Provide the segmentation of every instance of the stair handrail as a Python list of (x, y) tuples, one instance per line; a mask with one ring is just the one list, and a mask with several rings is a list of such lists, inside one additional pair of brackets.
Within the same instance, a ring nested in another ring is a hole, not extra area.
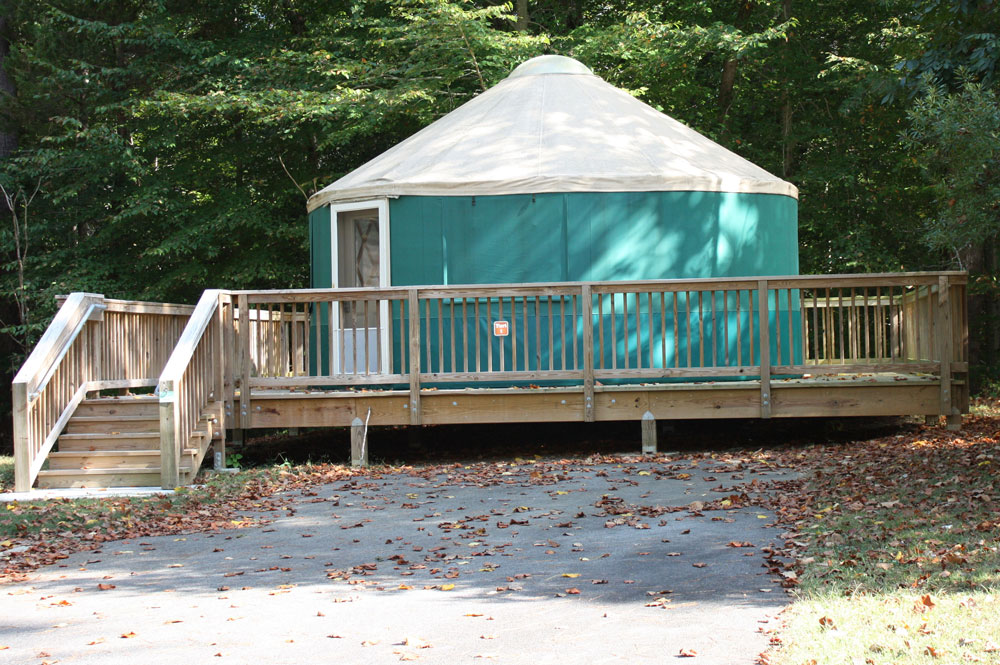
[(24, 492), (29, 491), (49, 451), (54, 444), (76, 406), (85, 395), (87, 383), (94, 378), (93, 357), (82, 349), (66, 385), (67, 391), (46, 405), (46, 414), (37, 414), (36, 409), (42, 395), (88, 322), (105, 309), (103, 294), (74, 292), (67, 297), (43, 335), (12, 381), (12, 404), (15, 468), (15, 491)]
[(158, 380), (161, 468), (161, 486), (168, 489), (178, 486), (180, 478), (180, 456), (190, 439), (209, 401), (222, 398), (223, 376), (221, 363), (222, 325), (219, 315), (222, 290), (210, 289), (203, 293)]

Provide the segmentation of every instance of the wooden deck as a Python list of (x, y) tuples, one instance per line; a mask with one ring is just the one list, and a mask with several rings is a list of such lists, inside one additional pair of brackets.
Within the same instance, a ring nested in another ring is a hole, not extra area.
[[(71, 294), (14, 382), (16, 477), (19, 491), (38, 483), (123, 483), (119, 465), (140, 467), (143, 482), (158, 476), (164, 488), (191, 481), (211, 445), (224, 452), (226, 431), (259, 428), (353, 426), (357, 440), (370, 425), (419, 425), (508, 422), (640, 420), (646, 449), (655, 444), (655, 421), (668, 419), (910, 415), (945, 416), (953, 428), (968, 409), (965, 273), (946, 272), (875, 275), (760, 277), (735, 279), (391, 288), (363, 290), (206, 291), (196, 307), (114, 301), (92, 294)], [(94, 399), (100, 390), (156, 385), (154, 420), (145, 412), (115, 421), (116, 401)], [(79, 478), (73, 478), (73, 450), (83, 439), (97, 442), (78, 464)], [(128, 441), (156, 441), (141, 453), (121, 454), (123, 431)], [(104, 421), (79, 415), (83, 409), (109, 410)]]

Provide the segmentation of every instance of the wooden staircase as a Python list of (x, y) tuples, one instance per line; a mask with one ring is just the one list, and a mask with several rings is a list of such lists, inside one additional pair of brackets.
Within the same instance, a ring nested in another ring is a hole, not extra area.
[[(103, 397), (86, 399), (78, 406), (58, 439), (57, 450), (48, 454), (48, 468), (38, 472), (37, 488), (157, 487), (161, 483), (159, 401), (155, 395), (127, 395), (118, 397)], [(182, 450), (180, 464), (181, 484), (191, 484), (216, 432), (212, 416), (204, 416), (193, 434), (190, 446)]]

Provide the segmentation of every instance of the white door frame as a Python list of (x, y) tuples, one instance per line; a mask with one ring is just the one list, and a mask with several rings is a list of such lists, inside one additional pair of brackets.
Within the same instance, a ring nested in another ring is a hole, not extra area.
[[(339, 235), (337, 225), (338, 213), (351, 211), (375, 209), (378, 213), (379, 249), (379, 288), (391, 286), (389, 222), (389, 207), (387, 198), (367, 200), (342, 203), (334, 203), (330, 204), (331, 256), (331, 283), (334, 288), (339, 288)], [(388, 366), (389, 360), (389, 319), (390, 313), (388, 301), (381, 301), (379, 308), (379, 325), (381, 329), (382, 347), (379, 351), (380, 355), (380, 365), (383, 369), (383, 373), (392, 373), (392, 368)], [(333, 307), (331, 324), (335, 330), (340, 330), (340, 307)], [(339, 357), (331, 346), (330, 352), (335, 364)]]

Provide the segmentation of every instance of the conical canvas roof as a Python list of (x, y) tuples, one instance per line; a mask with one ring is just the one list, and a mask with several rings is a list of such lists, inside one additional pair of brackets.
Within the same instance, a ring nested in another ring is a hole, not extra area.
[(580, 62), (563, 56), (548, 55), (534, 58), (517, 67), (505, 80), (314, 195), (309, 201), (309, 210), (331, 202), (401, 195), (456, 196), (567, 192), (694, 191), (765, 193), (797, 197), (797, 188), (599, 78)]

